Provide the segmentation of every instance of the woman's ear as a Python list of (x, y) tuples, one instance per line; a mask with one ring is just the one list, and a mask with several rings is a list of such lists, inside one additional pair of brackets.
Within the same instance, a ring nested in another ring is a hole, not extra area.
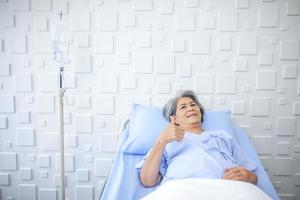
[(170, 116), (171, 123), (176, 125), (179, 126), (179, 125), (176, 120), (176, 116), (175, 115), (171, 115), (173, 116)]
[(176, 116), (175, 115), (171, 115), (170, 118), (170, 122), (173, 124), (177, 123), (176, 122)]

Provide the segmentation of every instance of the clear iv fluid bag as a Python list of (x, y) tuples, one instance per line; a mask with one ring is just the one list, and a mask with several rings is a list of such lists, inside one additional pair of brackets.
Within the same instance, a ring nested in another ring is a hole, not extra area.
[(70, 50), (71, 41), (70, 37), (69, 26), (67, 22), (65, 21), (60, 17), (60, 18), (53, 22), (52, 27), (52, 44), (54, 56), (54, 60), (59, 63), (66, 64), (70, 63), (71, 59)]

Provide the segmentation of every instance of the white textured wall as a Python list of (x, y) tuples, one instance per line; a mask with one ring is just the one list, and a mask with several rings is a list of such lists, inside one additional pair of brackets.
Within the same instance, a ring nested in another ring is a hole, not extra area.
[(65, 100), (66, 158), (67, 197), (71, 200), (88, 200), (97, 199), (101, 185), (110, 168), (116, 150), (118, 129), (122, 118), (128, 113), (133, 102), (156, 106), (160, 106), (179, 89), (194, 89), (207, 109), (230, 109), (235, 123), (246, 128), (275, 186), (283, 199), (300, 199), (300, 71), (299, 66), (300, 0), (70, 0), (0, 0), (0, 192), (2, 200), (54, 200), (59, 199), (58, 126), (57, 69), (51, 54), (51, 38), (50, 23), (53, 16), (61, 9), (71, 20), (71, 31), (74, 38), (71, 65), (66, 67), (66, 76), (65, 81), (68, 88)]

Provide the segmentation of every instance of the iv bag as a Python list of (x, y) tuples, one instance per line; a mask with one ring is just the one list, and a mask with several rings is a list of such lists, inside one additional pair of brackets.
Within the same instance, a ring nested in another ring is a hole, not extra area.
[(63, 64), (67, 64), (71, 62), (71, 56), (70, 51), (71, 41), (69, 28), (69, 24), (67, 20), (68, 19), (63, 19), (66, 17), (61, 14), (60, 15), (56, 17), (56, 18), (52, 23), (52, 27), (51, 25), (52, 31), (52, 44), (54, 59), (57, 62)]

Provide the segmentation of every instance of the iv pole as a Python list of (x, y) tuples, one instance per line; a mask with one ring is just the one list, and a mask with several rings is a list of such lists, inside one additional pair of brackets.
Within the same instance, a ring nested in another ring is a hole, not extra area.
[(64, 125), (63, 100), (65, 90), (63, 87), (63, 78), (64, 68), (62, 65), (59, 69), (59, 110), (60, 132), (60, 161), (61, 159), (60, 166), (60, 178), (61, 196), (61, 200), (65, 200), (65, 178), (64, 153)]
[(61, 196), (60, 200), (65, 200), (65, 166), (64, 143), (64, 109), (63, 102), (64, 94), (66, 90), (64, 87), (64, 64), (66, 64), (70, 62), (69, 53), (69, 37), (67, 33), (68, 31), (66, 24), (63, 23), (62, 18), (62, 12), (60, 12), (59, 17), (59, 21), (55, 22), (58, 24), (54, 24), (53, 29), (53, 40), (54, 56), (54, 60), (60, 63), (59, 68), (59, 122), (60, 144), (60, 186), (61, 192), (60, 196)]

